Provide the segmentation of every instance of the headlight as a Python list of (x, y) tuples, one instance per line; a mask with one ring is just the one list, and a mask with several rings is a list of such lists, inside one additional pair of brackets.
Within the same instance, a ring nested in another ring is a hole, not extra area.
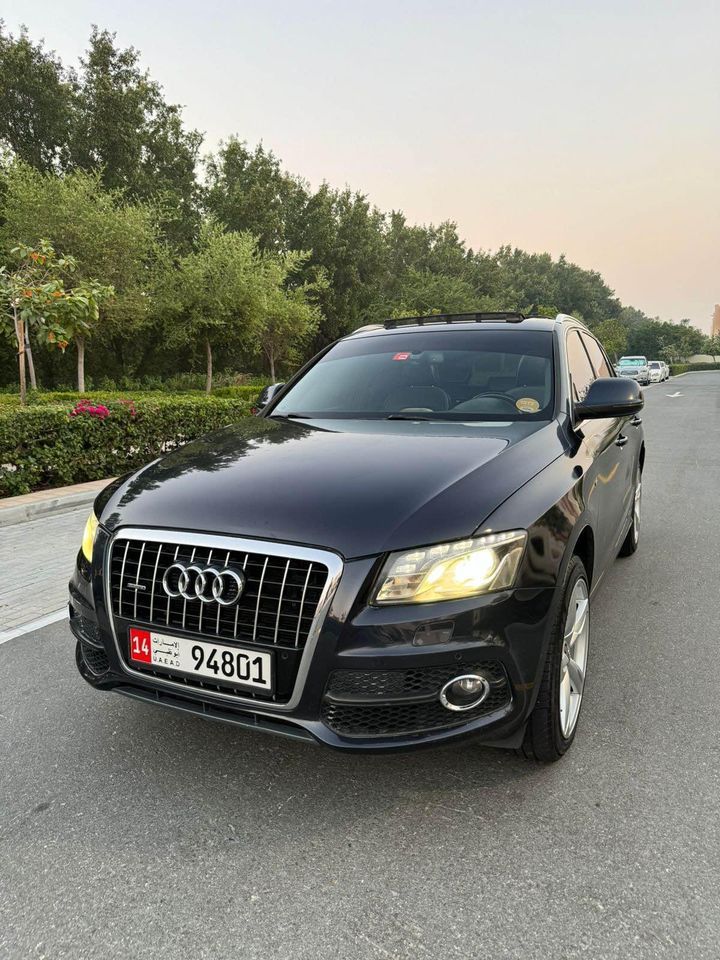
[(527, 532), (518, 530), (457, 542), (416, 549), (391, 555), (381, 573), (372, 602), (378, 604), (423, 603), (477, 596), (510, 587), (514, 581), (527, 538)]
[(92, 554), (94, 542), (98, 528), (98, 520), (93, 510), (87, 520), (84, 530), (82, 540), (82, 552), (88, 562), (92, 562)]

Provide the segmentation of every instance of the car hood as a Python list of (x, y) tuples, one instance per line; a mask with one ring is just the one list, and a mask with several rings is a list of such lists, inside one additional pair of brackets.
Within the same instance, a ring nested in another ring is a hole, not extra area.
[(312, 545), (335, 550), (347, 559), (468, 536), (508, 497), (562, 452), (557, 423), (468, 424), (347, 421), (298, 422), (258, 418), (244, 422), (209, 435), (159, 459), (108, 492), (100, 502), (102, 523), (111, 531), (119, 526), (145, 526), (226, 534)]

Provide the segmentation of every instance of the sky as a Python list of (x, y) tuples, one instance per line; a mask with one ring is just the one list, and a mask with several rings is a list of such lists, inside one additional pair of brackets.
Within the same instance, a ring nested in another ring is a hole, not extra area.
[(323, 181), (360, 190), (383, 210), (402, 209), (411, 223), (454, 221), (472, 248), (492, 250), (503, 244), (559, 255), (600, 272), (622, 301), (665, 319), (689, 318), (706, 331), (720, 292), (720, 6), (719, 0), (624, 0), (291, 0), (256, 2), (122, 0), (114, 5), (76, 0), (3, 0), (0, 14), (12, 33), (23, 23), (69, 64), (84, 51), (92, 22), (117, 33), (118, 44), (137, 47), (152, 76), (164, 86), (168, 101), (183, 104), (186, 124), (205, 132), (207, 151), (233, 133), (252, 144), (262, 141), (281, 158), (285, 167), (317, 186)]

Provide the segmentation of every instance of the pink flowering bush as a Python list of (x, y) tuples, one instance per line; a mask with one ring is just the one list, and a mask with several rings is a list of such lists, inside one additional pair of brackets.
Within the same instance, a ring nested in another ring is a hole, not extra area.
[[(207, 433), (237, 422), (250, 415), (250, 402), (246, 399), (206, 397), (202, 395), (156, 395), (151, 397), (141, 396), (132, 401), (120, 403), (120, 398), (104, 396), (105, 404), (86, 397), (77, 401), (70, 411), (68, 403), (5, 407), (0, 403), (0, 497), (27, 493), (34, 490), (120, 475), (136, 469), (165, 453)], [(248, 420), (248, 429), (257, 430), (259, 421)], [(270, 429), (277, 425), (273, 421), (262, 421)]]
[(108, 407), (103, 404), (95, 404), (90, 400), (84, 399), (77, 402), (74, 407), (69, 413), (69, 417), (75, 417), (83, 415), (87, 415), (93, 417), (103, 420), (111, 415)]

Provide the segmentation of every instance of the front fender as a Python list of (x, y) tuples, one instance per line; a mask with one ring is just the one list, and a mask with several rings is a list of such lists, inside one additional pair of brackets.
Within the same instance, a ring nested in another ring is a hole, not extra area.
[(579, 537), (586, 526), (595, 527), (593, 509), (586, 501), (583, 490), (583, 476), (577, 476), (578, 461), (565, 454), (557, 459), (504, 502), (476, 531), (477, 536), (506, 530), (523, 528), (528, 531), (528, 542), (516, 582), (516, 588), (542, 588), (553, 587), (562, 580), (568, 562)]

